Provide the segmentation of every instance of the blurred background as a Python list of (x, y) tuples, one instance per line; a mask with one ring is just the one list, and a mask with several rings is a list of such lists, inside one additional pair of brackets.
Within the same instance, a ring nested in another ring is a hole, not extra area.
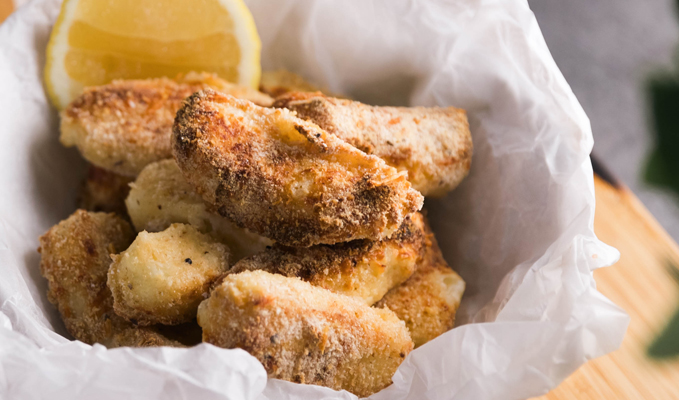
[[(593, 157), (634, 194), (626, 197), (624, 188), (617, 188), (614, 196), (605, 197), (605, 186), (597, 184), (597, 215), (594, 229), (601, 239), (617, 247), (621, 252), (621, 261), (610, 271), (594, 273), (599, 288), (633, 317), (622, 349), (610, 356), (614, 363), (597, 360), (600, 376), (612, 383), (610, 392), (594, 394), (601, 385), (586, 378), (571, 377), (570, 382), (548, 395), (549, 399), (574, 398), (679, 398), (679, 303), (679, 273), (676, 243), (679, 239), (679, 25), (678, 1), (673, 0), (618, 1), (614, 0), (528, 0), (552, 55), (590, 119), (594, 138)], [(674, 240), (657, 233), (660, 229), (643, 230), (654, 223), (653, 217), (635, 209), (635, 194)], [(586, 397), (579, 395), (576, 388), (584, 383), (589, 386)], [(580, 372), (589, 377), (597, 375), (585, 367)], [(639, 225), (625, 217), (629, 209)], [(626, 207), (615, 210), (616, 202), (627, 203)], [(654, 290), (663, 290), (664, 296), (654, 296)], [(632, 381), (637, 377), (645, 384), (639, 386)], [(650, 275), (654, 275), (654, 281), (644, 281)], [(606, 219), (607, 208), (614, 209)], [(663, 310), (654, 314), (651, 308)], [(618, 376), (616, 371), (627, 371)]]
[[(650, 184), (645, 178), (646, 166), (655, 148), (656, 134), (652, 103), (651, 82), (671, 74), (676, 74), (679, 37), (679, 22), (675, 0), (620, 1), (616, 0), (529, 0), (552, 55), (590, 119), (595, 140), (594, 153), (612, 173), (633, 191), (674, 239), (679, 241), (679, 195), (664, 186)], [(679, 122), (679, 101), (677, 101), (676, 118)], [(672, 172), (679, 176), (679, 169)], [(676, 157), (679, 163), (679, 152)]]

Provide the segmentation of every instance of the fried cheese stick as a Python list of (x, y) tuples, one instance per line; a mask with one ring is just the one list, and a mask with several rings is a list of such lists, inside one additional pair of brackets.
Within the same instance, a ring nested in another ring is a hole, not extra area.
[(78, 207), (87, 211), (100, 212), (113, 212), (119, 215), (123, 216), (127, 214), (125, 200), (130, 190), (130, 186), (131, 178), (117, 174), (95, 166), (90, 164), (87, 175), (80, 189), (78, 197)]
[(173, 224), (164, 231), (155, 233), (140, 232), (128, 249), (116, 255), (112, 255), (113, 262), (109, 268), (107, 284), (112, 293), (114, 300), (113, 307), (117, 314), (140, 325), (164, 324), (173, 325), (189, 322), (195, 318), (198, 306), (207, 295), (212, 283), (228, 269), (229, 249), (224, 245), (217, 242), (211, 237), (201, 233), (192, 226), (183, 224)]
[(387, 164), (399, 170), (408, 172), (408, 177), (414, 188), (426, 196), (441, 196), (456, 187), (469, 172), (473, 149), (471, 136), (465, 111), (451, 107), (385, 107), (371, 106), (355, 101), (328, 97), (319, 92), (314, 93), (299, 92), (286, 94), (276, 99), (273, 107), (282, 107), (295, 111), (300, 118), (313, 122), (325, 130), (368, 154), (373, 154), (385, 160)]
[(131, 346), (135, 347), (156, 346), (183, 346), (178, 342), (167, 338), (159, 333), (153, 328), (138, 328), (115, 313), (113, 309), (113, 298), (106, 284), (108, 270), (111, 263), (110, 254), (119, 252), (127, 248), (134, 238), (134, 233), (129, 224), (114, 214), (94, 213), (78, 210), (68, 218), (53, 227), (40, 237), (41, 273), (49, 281), (48, 297), (51, 302), (56, 305), (68, 330), (76, 339), (89, 344), (99, 343), (107, 347)]
[(465, 289), (465, 283), (459, 275), (451, 269), (444, 259), (435, 237), (427, 224), (426, 228), (427, 234), (423, 259), (417, 266), (417, 270), (407, 281), (388, 292), (374, 307), (387, 308), (394, 312), (401, 320), (405, 321), (415, 346), (418, 347), (453, 328), (455, 320), (455, 316)]
[(61, 113), (61, 143), (67, 147), (76, 146), (87, 160), (97, 166), (122, 175), (134, 177), (149, 163), (171, 157), (170, 139), (172, 126), (176, 112), (185, 98), (196, 91), (207, 88), (212, 88), (265, 105), (271, 104), (272, 99), (268, 96), (252, 89), (231, 84), (211, 74), (202, 73), (191, 73), (172, 79), (163, 78), (140, 80), (121, 80), (105, 85), (86, 88), (83, 93)]
[(352, 297), (370, 305), (381, 299), (389, 290), (407, 280), (414, 272), (417, 264), (422, 258), (425, 238), (423, 216), (418, 212), (408, 216), (397, 232), (387, 239), (379, 241), (360, 240), (332, 245), (318, 245), (307, 248), (295, 248), (277, 245), (259, 254), (242, 260), (232, 267), (230, 274), (250, 270), (261, 270), (290, 277), (298, 277), (314, 285), (334, 292)]
[(174, 223), (190, 224), (203, 233), (209, 233), (227, 245), (231, 251), (231, 261), (235, 263), (243, 258), (260, 252), (273, 243), (268, 239), (238, 227), (227, 219), (215, 213), (210, 212), (204, 200), (184, 178), (176, 163), (172, 158), (153, 163), (145, 167), (131, 186), (130, 194), (125, 201), (130, 218), (137, 231), (159, 232), (165, 229)]
[(367, 396), (389, 385), (393, 374), (413, 346), (405, 325), (389, 310), (372, 308), (347, 296), (339, 295), (297, 279), (260, 271), (247, 271), (239, 274), (227, 275), (223, 281), (199, 307), (198, 322), (203, 329), (203, 341), (225, 348), (243, 348), (262, 362), (270, 377), (301, 383), (322, 385), (338, 390), (343, 389), (360, 396)]
[(367, 155), (324, 131), (314, 124), (297, 118), (289, 110), (262, 108), (252, 103), (207, 89), (190, 96), (178, 112), (173, 130), (173, 154), (185, 177), (218, 212), (241, 226), (285, 245), (303, 247), (319, 244), (330, 244), (358, 239), (382, 240), (395, 232), (407, 215), (421, 208), (423, 199), (420, 193), (411, 188), (405, 173), (399, 173), (376, 156)]

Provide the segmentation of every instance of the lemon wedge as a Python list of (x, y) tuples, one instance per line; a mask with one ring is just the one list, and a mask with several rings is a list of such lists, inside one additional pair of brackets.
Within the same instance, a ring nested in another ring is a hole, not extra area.
[(136, 79), (166, 76), (171, 77), (188, 71), (202, 71), (215, 73), (223, 79), (257, 89), (261, 75), (260, 58), (261, 44), (252, 15), (242, 0), (64, 0), (58, 20), (53, 29), (47, 49), (45, 80), (49, 96), (54, 105), (61, 110), (80, 94), (85, 86), (106, 84), (115, 79)]

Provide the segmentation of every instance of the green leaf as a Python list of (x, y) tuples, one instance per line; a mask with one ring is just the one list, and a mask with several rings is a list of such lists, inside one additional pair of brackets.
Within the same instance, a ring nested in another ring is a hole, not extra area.
[(665, 359), (677, 356), (679, 355), (679, 307), (676, 312), (668, 324), (659, 336), (654, 341), (648, 349), (648, 355), (652, 358), (661, 359)]
[(647, 183), (672, 190), (679, 195), (679, 80), (673, 77), (659, 77), (649, 81), (648, 91), (651, 108), (651, 118), (655, 134), (655, 140), (656, 146), (647, 161), (644, 173), (644, 178)]
[[(648, 350), (649, 357), (657, 359), (665, 359), (674, 357), (679, 355), (679, 307), (676, 312), (667, 325), (657, 338), (653, 341)], [(675, 281), (679, 283), (679, 269), (671, 263), (668, 263), (667, 268), (670, 275)]]

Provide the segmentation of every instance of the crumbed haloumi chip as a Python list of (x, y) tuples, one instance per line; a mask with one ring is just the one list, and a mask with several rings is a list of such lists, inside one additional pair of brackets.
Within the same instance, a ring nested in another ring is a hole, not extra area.
[(212, 88), (240, 98), (244, 98), (265, 106), (270, 105), (272, 101), (270, 97), (253, 89), (232, 84), (223, 80), (212, 74), (202, 73), (191, 73), (172, 79), (162, 78), (139, 80), (119, 80), (106, 85), (89, 87), (62, 112), (60, 142), (67, 147), (76, 146), (87, 160), (97, 166), (122, 175), (134, 177), (149, 163), (172, 157), (170, 142), (171, 131), (175, 115), (185, 98), (196, 91), (207, 88)]
[(372, 308), (347, 296), (339, 295), (297, 279), (260, 271), (246, 271), (239, 274), (227, 275), (222, 282), (199, 307), (198, 322), (203, 329), (203, 341), (225, 348), (243, 348), (262, 362), (270, 377), (301, 383), (322, 385), (338, 390), (343, 389), (360, 396), (367, 396), (391, 384), (391, 377), (413, 346), (405, 325), (389, 310)]
[(126, 251), (112, 256), (113, 261), (108, 272), (108, 284), (114, 299), (113, 307), (117, 314), (140, 325), (162, 324), (173, 325), (189, 322), (195, 318), (198, 306), (207, 295), (211, 284), (228, 269), (229, 251), (227, 247), (189, 225), (181, 224), (173, 224), (164, 231), (155, 233), (141, 232)]
[(262, 270), (291, 277), (298, 277), (312, 284), (334, 292), (352, 297), (371, 305), (382, 298), (389, 290), (407, 280), (414, 272), (423, 255), (425, 237), (423, 217), (419, 212), (408, 216), (397, 232), (387, 239), (380, 241), (359, 240), (331, 245), (318, 245), (307, 248), (295, 248), (276, 245), (254, 256), (242, 260), (233, 266), (229, 273), (237, 273), (248, 270)]
[(400, 173), (377, 157), (367, 155), (311, 123), (297, 118), (289, 110), (261, 108), (251, 102), (206, 89), (190, 96), (177, 114), (173, 131), (173, 154), (185, 177), (220, 214), (259, 234), (289, 246), (306, 247), (317, 244), (331, 244), (358, 239), (383, 240), (396, 231), (407, 215), (421, 208), (423, 199), (420, 193), (411, 188), (405, 173)]
[(113, 212), (119, 215), (123, 216), (127, 214), (125, 200), (130, 190), (129, 184), (134, 179), (124, 176), (90, 165), (87, 176), (82, 185), (78, 197), (78, 204), (79, 208), (95, 212)]
[(210, 233), (228, 246), (231, 251), (231, 261), (236, 262), (245, 257), (261, 252), (268, 246), (273, 245), (272, 241), (242, 228), (238, 227), (227, 219), (215, 213), (209, 212), (205, 202), (186, 181), (174, 160), (170, 159), (153, 163), (144, 168), (131, 187), (129, 195), (125, 201), (130, 218), (137, 231), (159, 232), (165, 229), (174, 223), (190, 224), (203, 233)]
[(113, 298), (106, 284), (108, 270), (111, 263), (110, 254), (125, 250), (134, 239), (134, 232), (126, 221), (113, 214), (88, 212), (79, 209), (66, 220), (62, 221), (40, 237), (41, 273), (49, 281), (48, 299), (57, 306), (67, 329), (76, 339), (89, 344), (99, 343), (107, 347), (134, 346), (183, 346), (178, 342), (170, 339), (161, 334), (153, 327), (137, 327), (116, 314), (113, 309)]
[(325, 96), (321, 93), (296, 92), (286, 94), (276, 99), (273, 107), (282, 107), (295, 111), (300, 118), (313, 122), (325, 130), (368, 154), (376, 155), (400, 171), (407, 171), (409, 180), (414, 188), (426, 196), (441, 196), (458, 186), (469, 171), (473, 152), (472, 140), (465, 111), (452, 107), (391, 107), (371, 106), (355, 101)]
[(427, 225), (427, 241), (425, 245), (424, 256), (416, 271), (407, 281), (388, 292), (375, 306), (392, 310), (396, 315), (406, 323), (414, 343), (418, 347), (453, 328), (455, 320), (455, 316), (465, 289), (465, 282), (456, 272), (451, 269), (443, 258), (441, 251), (433, 234)]

